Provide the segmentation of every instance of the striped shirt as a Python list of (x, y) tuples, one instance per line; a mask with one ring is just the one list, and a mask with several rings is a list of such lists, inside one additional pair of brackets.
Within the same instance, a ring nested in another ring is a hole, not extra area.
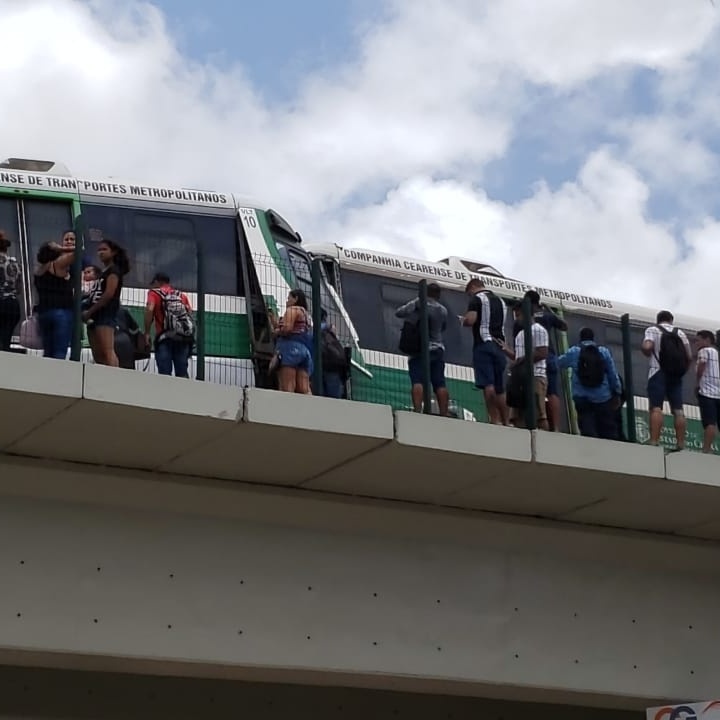
[[(543, 347), (549, 347), (549, 335), (546, 329), (536, 322), (531, 326), (532, 336), (533, 350)], [(520, 331), (515, 338), (515, 356), (517, 362), (525, 357), (525, 336), (524, 331)], [(534, 376), (543, 378), (547, 377), (546, 366), (546, 360), (542, 359), (534, 362)]]
[[(656, 324), (645, 329), (644, 341), (651, 341), (653, 344), (653, 351), (650, 357), (648, 378), (650, 378), (660, 370), (659, 357), (662, 339), (662, 330)], [(678, 334), (684, 345), (689, 358), (692, 354), (690, 344), (686, 335), (682, 330), (678, 329)], [(662, 323), (662, 328), (669, 332), (673, 331), (673, 326), (668, 323)]]
[(698, 385), (700, 394), (705, 397), (715, 399), (720, 399), (720, 366), (718, 350), (714, 347), (703, 347), (698, 350), (697, 360), (698, 366), (703, 365), (704, 369)]
[(491, 342), (495, 339), (504, 341), (504, 329), (507, 309), (503, 300), (489, 290), (481, 290), (471, 300), (468, 307), (468, 312), (476, 312), (477, 318), (472, 328), (474, 344), (477, 345), (483, 342)]

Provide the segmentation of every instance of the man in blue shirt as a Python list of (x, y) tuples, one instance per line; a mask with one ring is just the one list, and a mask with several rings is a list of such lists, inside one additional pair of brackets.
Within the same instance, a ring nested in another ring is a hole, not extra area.
[(583, 328), (580, 333), (580, 342), (557, 359), (559, 369), (572, 368), (572, 394), (577, 414), (580, 431), (583, 436), (617, 440), (619, 436), (615, 413), (619, 403), (622, 390), (612, 355), (606, 347), (596, 345), (592, 328)]

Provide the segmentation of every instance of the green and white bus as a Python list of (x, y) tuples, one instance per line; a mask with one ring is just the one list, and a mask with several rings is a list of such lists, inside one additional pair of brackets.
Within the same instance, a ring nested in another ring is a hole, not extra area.
[[(609, 299), (540, 287), (505, 277), (490, 265), (451, 256), (435, 263), (367, 250), (308, 244), (305, 249), (314, 257), (322, 260), (325, 275), (340, 296), (359, 335), (362, 354), (368, 374), (358, 375), (353, 379), (353, 399), (389, 403), (398, 408), (408, 408), (407, 359), (397, 350), (402, 321), (394, 317), (396, 308), (417, 295), (417, 282), (422, 279), (437, 282), (443, 289), (442, 302), (448, 307), (450, 319), (445, 337), (448, 386), (460, 418), (484, 420), (486, 416), (482, 394), (473, 388), (471, 332), (451, 320), (465, 312), (468, 302), (463, 290), (470, 277), (481, 277), (486, 285), (507, 301), (519, 299), (531, 288), (537, 289), (545, 303), (563, 316), (568, 325), (568, 333), (558, 333), (556, 344), (560, 352), (576, 341), (581, 327), (593, 327), (597, 341), (611, 349), (620, 373), (624, 372), (620, 318), (627, 313), (631, 321), (632, 362), (638, 440), (648, 439), (646, 383), (647, 359), (639, 352), (645, 329), (654, 322), (657, 310), (618, 303)], [(692, 380), (688, 378), (684, 388), (688, 429), (687, 447), (701, 449), (702, 433)], [(569, 376), (563, 376), (564, 431), (577, 432), (569, 389)], [(717, 322), (676, 315), (676, 324), (692, 335), (700, 329), (715, 330)], [(674, 444), (671, 418), (668, 413), (662, 441), (670, 446)]]
[[(59, 163), (11, 158), (0, 164), (0, 225), (12, 242), (10, 253), (20, 260), (23, 278), (21, 306), (22, 318), (29, 316), (35, 303), (32, 275), (35, 256), (41, 244), (50, 241), (59, 242), (65, 230), (72, 229), (84, 237), (86, 257), (94, 259), (94, 243), (106, 236), (125, 246), (133, 264), (120, 300), (139, 321), (142, 315), (149, 283), (156, 270), (168, 273), (174, 286), (186, 292), (194, 308), (204, 299), (204, 380), (244, 386), (268, 386), (267, 368), (273, 349), (267, 318), (268, 309), (283, 309), (289, 289), (300, 286), (311, 297), (311, 268), (308, 254), (302, 248), (300, 236), (278, 212), (233, 194), (176, 187), (143, 185), (111, 179), (102, 181), (75, 177)], [(322, 304), (330, 314), (344, 344), (355, 348), (353, 363), (360, 374), (364, 373), (357, 348), (357, 336), (335, 290), (326, 282), (321, 284)], [(193, 377), (198, 368), (190, 368)]]

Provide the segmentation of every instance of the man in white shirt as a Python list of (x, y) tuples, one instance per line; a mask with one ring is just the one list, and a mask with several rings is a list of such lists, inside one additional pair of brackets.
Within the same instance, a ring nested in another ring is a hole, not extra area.
[[(536, 405), (537, 428), (544, 430), (549, 430), (548, 418), (546, 408), (547, 386), (547, 369), (546, 365), (549, 349), (549, 335), (546, 329), (533, 319), (531, 328), (532, 338), (532, 352), (534, 383), (534, 394)], [(504, 352), (513, 361), (513, 367), (521, 364), (526, 356), (524, 328), (516, 334), (513, 348), (506, 344), (498, 341)], [(512, 424), (516, 427), (521, 428), (525, 426), (525, 414), (523, 408), (512, 408), (510, 419)], [(522, 307), (518, 305), (513, 310), (516, 320), (524, 326)]]
[(715, 345), (715, 338), (712, 332), (707, 330), (702, 330), (697, 333), (696, 342), (698, 350), (697, 354), (696, 377), (696, 391), (704, 432), (703, 453), (711, 453), (720, 417), (720, 365), (718, 349)]
[(657, 313), (656, 324), (646, 329), (641, 350), (649, 359), (649, 368), (647, 390), (650, 412), (650, 445), (659, 445), (663, 422), (663, 406), (666, 399), (674, 416), (674, 426), (676, 438), (676, 450), (683, 450), (685, 446), (686, 423), (683, 408), (682, 380), (692, 361), (692, 351), (687, 337), (683, 331), (673, 326), (674, 317), (668, 310)]

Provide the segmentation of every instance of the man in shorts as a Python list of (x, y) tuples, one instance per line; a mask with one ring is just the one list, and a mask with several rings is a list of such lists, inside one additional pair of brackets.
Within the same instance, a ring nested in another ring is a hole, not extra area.
[(501, 349), (505, 339), (504, 333), (506, 310), (503, 300), (486, 288), (482, 280), (473, 277), (467, 284), (465, 291), (470, 299), (466, 313), (462, 318), (462, 325), (472, 329), (473, 341), (473, 364), (476, 388), (483, 390), (489, 421), (494, 424), (508, 425), (508, 411), (505, 395), (505, 373), (507, 361)]
[(650, 445), (659, 445), (663, 422), (663, 406), (666, 399), (673, 414), (676, 439), (676, 450), (683, 450), (685, 446), (686, 422), (683, 407), (683, 395), (682, 380), (692, 360), (692, 351), (687, 337), (683, 331), (673, 326), (674, 317), (668, 310), (657, 313), (656, 324), (646, 329), (641, 350), (649, 359), (649, 368), (647, 390), (650, 412)]
[[(547, 330), (533, 318), (531, 328), (532, 340), (533, 384), (533, 395), (536, 407), (537, 428), (544, 430), (549, 430), (548, 418), (546, 408), (547, 384), (547, 360), (549, 349), (549, 336)], [(514, 316), (521, 329), (516, 334), (513, 348), (502, 342), (501, 347), (503, 351), (512, 361), (515, 367), (524, 362), (526, 354), (525, 343), (524, 318), (522, 306), (518, 304), (513, 309)], [(526, 426), (524, 408), (513, 408), (510, 417), (511, 422), (515, 427), (522, 428)]]
[(720, 419), (720, 366), (718, 349), (712, 331), (702, 330), (697, 333), (696, 340), (697, 350), (696, 381), (696, 393), (704, 430), (703, 447), (703, 453), (711, 453)]

